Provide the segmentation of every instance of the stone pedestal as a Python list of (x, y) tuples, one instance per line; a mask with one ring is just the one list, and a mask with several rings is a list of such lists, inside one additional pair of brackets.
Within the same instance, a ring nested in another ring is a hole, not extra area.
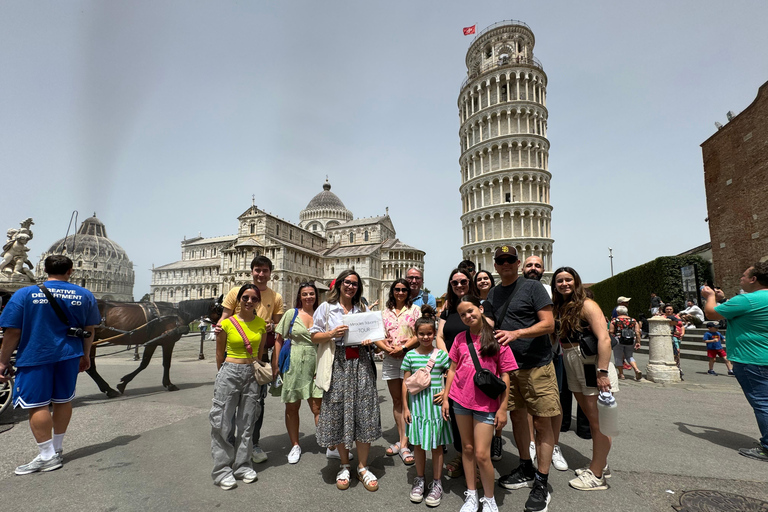
[(669, 320), (664, 317), (653, 317), (649, 319), (649, 362), (646, 368), (647, 380), (658, 383), (681, 382), (679, 370), (674, 360), (672, 344), (672, 339)]
[(3, 271), (0, 275), (0, 291), (11, 293), (11, 294), (24, 287), (36, 284), (37, 283), (25, 275), (21, 274), (8, 274)]

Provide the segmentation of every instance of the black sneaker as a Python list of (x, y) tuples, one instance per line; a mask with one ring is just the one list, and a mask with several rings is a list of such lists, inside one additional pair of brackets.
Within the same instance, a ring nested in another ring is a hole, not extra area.
[(525, 505), (525, 512), (546, 512), (550, 501), (550, 494), (547, 489), (546, 485), (540, 482), (535, 482)]
[(495, 436), (492, 438), (491, 451), (491, 460), (498, 461), (502, 459), (502, 438)]
[(532, 487), (534, 480), (534, 471), (531, 470), (530, 474), (526, 474), (523, 465), (521, 464), (510, 474), (499, 478), (499, 485), (507, 489), (518, 489), (526, 487)]

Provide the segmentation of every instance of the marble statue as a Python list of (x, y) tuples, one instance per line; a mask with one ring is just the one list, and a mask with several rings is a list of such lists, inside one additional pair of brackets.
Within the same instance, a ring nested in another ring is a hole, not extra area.
[[(27, 247), (27, 243), (33, 238), (33, 234), (30, 228), (34, 223), (30, 217), (24, 221), (20, 223), (20, 229), (9, 229), (7, 232), (7, 238), (6, 242), (3, 246), (2, 259), (0, 263), (1, 280), (26, 281), (35, 282), (35, 277), (31, 269), (35, 269), (33, 265), (29, 260), (27, 254), (31, 250)], [(29, 266), (29, 269), (25, 268), (25, 264)]]

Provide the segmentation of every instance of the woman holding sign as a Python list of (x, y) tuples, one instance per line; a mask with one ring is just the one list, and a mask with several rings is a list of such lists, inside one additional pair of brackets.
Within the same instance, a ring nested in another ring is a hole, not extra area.
[(359, 300), (363, 292), (363, 286), (359, 275), (353, 270), (345, 270), (336, 279), (326, 301), (314, 312), (313, 325), (310, 329), (312, 343), (318, 344), (318, 362), (315, 382), (324, 392), (316, 434), (317, 443), (322, 446), (338, 448), (341, 464), (336, 480), (337, 489), (343, 490), (348, 488), (351, 480), (349, 458), (349, 449), (355, 442), (358, 453), (357, 477), (369, 491), (376, 491), (378, 487), (377, 479), (366, 466), (371, 442), (381, 437), (381, 424), (374, 363), (371, 351), (372, 343), (368, 338), (357, 346), (345, 346), (344, 339), (349, 328), (344, 323), (344, 316), (365, 311)]
[(409, 284), (405, 279), (401, 278), (395, 280), (391, 286), (385, 310), (381, 312), (387, 338), (375, 344), (385, 352), (384, 360), (382, 364), (382, 379), (387, 382), (393, 405), (393, 413), (398, 433), (398, 441), (390, 446), (386, 451), (386, 455), (390, 456), (399, 455), (405, 465), (411, 465), (415, 463), (414, 455), (408, 447), (408, 441), (403, 414), (403, 396), (402, 392), (403, 374), (401, 367), (408, 343), (413, 346), (418, 345), (414, 330), (415, 324), (422, 314), (419, 307), (412, 304)]

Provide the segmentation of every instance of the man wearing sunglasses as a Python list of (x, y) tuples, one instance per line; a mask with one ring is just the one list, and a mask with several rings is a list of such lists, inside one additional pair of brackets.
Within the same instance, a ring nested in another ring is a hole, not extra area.
[[(273, 267), (271, 260), (265, 256), (256, 256), (251, 263), (251, 267), (253, 282), (260, 291), (261, 299), (256, 308), (256, 315), (266, 321), (267, 344), (271, 338), (271, 345), (274, 345), (274, 328), (283, 316), (284, 308), (282, 296), (267, 286), (270, 280)], [(268, 386), (262, 386), (262, 396), (260, 400), (262, 414), (257, 418), (253, 434), (253, 461), (257, 463), (266, 462), (267, 454), (260, 448), (259, 444), (261, 427), (263, 423), (265, 399)], [(214, 329), (217, 334), (221, 331), (220, 322), (238, 312), (240, 308), (237, 298), (240, 286), (236, 286), (229, 291), (223, 302), (223, 313), (219, 323)], [(265, 350), (265, 361), (270, 362), (269, 356)]]
[(435, 297), (431, 294), (425, 291), (422, 291), (423, 281), (423, 273), (420, 269), (413, 267), (408, 270), (406, 274), (406, 280), (408, 281), (410, 288), (410, 296), (412, 300), (412, 303), (420, 308), (426, 303), (430, 305), (433, 309), (437, 309)]
[[(499, 484), (505, 489), (532, 488), (524, 510), (532, 512), (546, 510), (550, 498), (547, 489), (548, 472), (552, 461), (554, 438), (551, 418), (561, 414), (556, 375), (552, 361), (552, 347), (548, 335), (555, 331), (551, 300), (541, 283), (518, 275), (520, 264), (516, 249), (511, 246), (502, 246), (496, 250), (494, 257), (494, 267), (501, 279), (501, 284), (491, 289), (486, 302), (491, 304), (496, 321), (496, 337), (500, 344), (509, 345), (520, 368), (510, 373), (510, 387), (508, 403), (515, 441), (519, 451), (520, 465), (510, 474), (499, 478)], [(538, 468), (534, 469), (529, 450), (530, 436), (527, 423), (527, 414), (532, 415), (536, 434)]]

